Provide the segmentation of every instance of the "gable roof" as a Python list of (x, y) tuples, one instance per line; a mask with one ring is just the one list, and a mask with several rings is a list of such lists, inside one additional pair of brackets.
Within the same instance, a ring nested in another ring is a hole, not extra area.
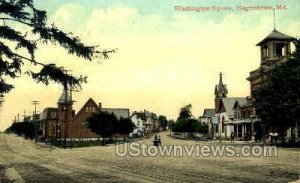
[(146, 110), (139, 112), (135, 111), (133, 112), (131, 116), (132, 116), (136, 115), (138, 119), (139, 117), (140, 119), (145, 121), (147, 118), (150, 118), (154, 120), (158, 119), (157, 115), (155, 113), (147, 111), (148, 110)]
[(94, 112), (100, 112), (99, 107), (98, 106), (92, 98), (89, 98), (88, 100), (84, 105), (79, 111), (77, 114), (76, 112), (76, 114), (73, 118), (74, 121), (82, 112), (83, 110), (84, 112), (84, 110), (88, 104), (91, 104), (95, 107), (96, 111)]
[(203, 116), (206, 117), (213, 117), (215, 114), (215, 109), (204, 109)]
[(118, 118), (116, 119), (125, 118), (129, 118), (129, 109), (123, 108), (101, 108), (100, 110), (104, 112), (112, 113)]
[(229, 98), (222, 98), (222, 103), (224, 107), (225, 111), (228, 115), (232, 115), (234, 114), (233, 109), (234, 106), (237, 101), (240, 106), (247, 104), (247, 102), (246, 97), (231, 97)]
[(292, 41), (296, 38), (287, 35), (280, 32), (275, 29), (270, 33), (270, 34), (256, 45), (256, 46), (260, 46), (266, 42), (270, 40), (281, 40)]

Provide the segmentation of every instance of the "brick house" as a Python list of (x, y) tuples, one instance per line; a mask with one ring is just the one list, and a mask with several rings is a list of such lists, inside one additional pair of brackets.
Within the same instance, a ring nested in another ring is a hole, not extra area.
[[(250, 82), (251, 102), (248, 106), (248, 109), (253, 111), (250, 118), (254, 118), (259, 119), (259, 117), (255, 113), (255, 108), (253, 104), (254, 99), (253, 97), (253, 93), (258, 90), (268, 82), (269, 76), (272, 72), (272, 70), (283, 63), (287, 61), (289, 56), (291, 53), (291, 44), (295, 39), (295, 38), (287, 35), (278, 31), (278, 30), (274, 29), (271, 33), (256, 45), (260, 48), (260, 66), (256, 69), (250, 72), (250, 76), (246, 79)], [(286, 133), (286, 138), (289, 139), (293, 136), (295, 137), (297, 141), (300, 141), (300, 124), (296, 122), (295, 126), (291, 126)], [(273, 128), (265, 126), (267, 133), (273, 132)], [(247, 116), (244, 117), (247, 119)]]
[[(121, 108), (102, 108), (101, 103), (97, 104), (92, 98), (88, 99), (87, 101), (77, 113), (73, 109), (73, 102), (69, 94), (65, 95), (65, 90), (57, 102), (58, 106), (57, 108), (46, 108), (42, 113), (41, 118), (43, 122), (43, 137), (47, 139), (61, 139), (66, 137), (68, 139), (72, 138), (73, 139), (77, 139), (98, 138), (99, 136), (90, 130), (87, 126), (87, 121), (93, 114), (101, 111), (105, 111), (109, 113), (113, 113), (118, 119), (123, 118), (129, 118), (129, 109)], [(63, 97), (67, 95), (67, 98)]]

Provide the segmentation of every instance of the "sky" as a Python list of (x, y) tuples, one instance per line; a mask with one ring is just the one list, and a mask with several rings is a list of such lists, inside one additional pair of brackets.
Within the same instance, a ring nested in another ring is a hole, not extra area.
[[(256, 44), (270, 33), (274, 27), (273, 10), (240, 11), (236, 10), (236, 6), (267, 6), (286, 5), (287, 10), (276, 10), (276, 29), (288, 35), (296, 37), (300, 37), (300, 4), (299, 0), (163, 0), (70, 0), (34, 0), (36, 7), (47, 11), (49, 26), (53, 23), (59, 28), (80, 37), (82, 41), (88, 45), (100, 45), (99, 48), (117, 49), (116, 53), (112, 54), (110, 60), (96, 60), (91, 62), (72, 55), (68, 55), (66, 50), (55, 45), (39, 45), (36, 58), (46, 63), (55, 63), (68, 69), (76, 76), (83, 75), (88, 76), (88, 83), (83, 85), (83, 89), (79, 92), (73, 92), (74, 107), (77, 112), (91, 96), (97, 103), (101, 102), (103, 107), (118, 108), (129, 108), (131, 112), (136, 111), (148, 110), (166, 116), (171, 119), (176, 119), (181, 107), (187, 104), (193, 104), (192, 112), (195, 117), (202, 115), (204, 108), (214, 108), (214, 88), (219, 79), (219, 73), (223, 72), (223, 80), (229, 89), (228, 97), (244, 97), (250, 94), (249, 83), (246, 79), (251, 71), (259, 67), (260, 61), (260, 51)], [(17, 114), (23, 119), (23, 115), (31, 115), (34, 108), (30, 101), (37, 100), (41, 102), (36, 108), (40, 112), (47, 107), (56, 107), (58, 99), (62, 92), (62, 86), (52, 82), (47, 86), (36, 82), (23, 74), (18, 78), (13, 80), (5, 78), (7, 82), (13, 83), (16, 88), (6, 95), (0, 116), (0, 130), (4, 130), (10, 125)], [(233, 7), (232, 11), (227, 10), (219, 11), (176, 11), (174, 6), (209, 7), (215, 6), (224, 8)], [(28, 69), (36, 69), (33, 65), (24, 64), (24, 72)]]

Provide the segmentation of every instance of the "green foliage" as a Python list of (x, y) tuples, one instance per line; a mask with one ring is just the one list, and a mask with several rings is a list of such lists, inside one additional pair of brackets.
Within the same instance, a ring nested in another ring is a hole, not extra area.
[(202, 124), (200, 123), (199, 127), (198, 132), (202, 134), (207, 134), (208, 132), (208, 125), (206, 124)]
[(13, 123), (7, 130), (6, 128), (6, 133), (14, 133), (18, 135), (23, 136), (27, 139), (27, 138), (34, 139), (35, 137), (36, 129), (34, 123), (30, 122), (21, 122), (19, 123)]
[(183, 107), (182, 107), (179, 113), (179, 117), (177, 118), (176, 122), (172, 121), (170, 121), (170, 127), (173, 132), (177, 132), (182, 133), (182, 132), (193, 133), (207, 133), (208, 131), (208, 127), (207, 125), (203, 125), (197, 120), (193, 118), (192, 117), (191, 110), (192, 106), (193, 105), (189, 104)]
[(118, 120), (117, 127), (115, 131), (115, 133), (124, 134), (128, 134), (130, 133), (134, 130), (135, 126), (133, 122), (132, 122), (130, 118), (120, 118), (122, 119)]
[(159, 123), (162, 128), (165, 129), (168, 124), (168, 121), (166, 117), (167, 116), (159, 115), (158, 120)]
[(128, 118), (121, 118), (119, 121), (113, 113), (101, 112), (98, 113), (95, 113), (92, 117), (88, 119), (88, 126), (91, 130), (92, 131), (103, 137), (103, 141), (104, 139), (105, 138), (110, 137), (116, 134), (128, 134), (133, 131), (135, 127), (134, 123)]
[(193, 105), (189, 104), (185, 106), (180, 109), (180, 112), (178, 117), (177, 120), (188, 119), (192, 117), (192, 115), (191, 110), (192, 106)]
[(204, 134), (208, 133), (208, 126), (200, 123), (198, 120), (194, 119), (180, 119), (182, 120), (177, 120), (171, 127), (172, 131), (175, 132), (179, 132), (196, 133), (200, 133)]
[(112, 136), (115, 132), (117, 128), (117, 125), (118, 121), (115, 115), (110, 113), (104, 112), (98, 112), (100, 113), (95, 113), (92, 117), (88, 119), (88, 125), (91, 130), (92, 131), (97, 134), (105, 138), (108, 137)]
[(289, 57), (287, 61), (276, 67), (272, 71), (268, 77), (267, 83), (260, 88), (260, 89), (253, 93), (255, 100), (254, 104), (256, 109), (257, 114), (259, 115), (262, 120), (263, 124), (272, 128), (273, 130), (278, 132), (282, 135), (287, 128), (294, 125), (296, 121), (299, 121), (300, 117), (300, 53), (300, 43), (299, 38), (295, 43), (296, 47), (296, 51)]
[[(115, 50), (98, 50), (96, 46), (88, 46), (83, 43), (82, 42), (79, 37), (73, 36), (72, 33), (66, 33), (57, 28), (54, 24), (49, 26), (46, 24), (47, 16), (46, 11), (37, 9), (35, 8), (32, 0), (0, 0), (0, 20), (4, 21), (0, 28), (0, 78), (0, 94), (7, 93), (13, 88), (13, 85), (6, 83), (2, 76), (6, 76), (12, 78), (18, 77), (23, 69), (25, 69), (26, 73), (31, 76), (37, 82), (41, 82), (48, 85), (50, 80), (59, 83), (63, 85), (67, 84), (71, 86), (80, 87), (79, 78), (66, 74), (63, 68), (57, 66), (53, 63), (44, 63), (37, 60), (36, 61), (35, 54), (40, 44), (46, 44), (51, 43), (55, 45), (57, 44), (66, 49), (68, 54), (73, 54), (77, 56), (90, 61), (94, 59), (100, 59), (102, 58), (107, 59), (109, 54), (115, 52)], [(31, 67), (23, 68), (22, 66), (25, 61), (42, 68), (39, 72), (34, 72), (31, 70), (27, 70)], [(22, 25), (27, 27), (28, 29), (21, 28), (21, 30), (17, 30), (18, 25)], [(27, 51), (28, 56), (22, 52), (21, 55), (19, 49), (23, 49)], [(14, 43), (17, 47), (13, 48), (7, 45), (14, 45), (10, 43)], [(38, 39), (32, 40), (33, 37)]]

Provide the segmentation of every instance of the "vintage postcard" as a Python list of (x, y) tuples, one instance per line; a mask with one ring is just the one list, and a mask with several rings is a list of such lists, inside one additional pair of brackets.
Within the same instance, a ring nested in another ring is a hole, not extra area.
[(63, 0), (0, 0), (0, 183), (23, 183), (156, 182), (300, 182), (300, 10), (300, 0)]

